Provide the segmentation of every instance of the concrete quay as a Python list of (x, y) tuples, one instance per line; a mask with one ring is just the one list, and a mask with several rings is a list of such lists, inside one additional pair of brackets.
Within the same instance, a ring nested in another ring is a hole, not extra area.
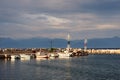
[(120, 49), (87, 49), (87, 52), (90, 54), (120, 54)]
[[(20, 53), (25, 54), (29, 54), (37, 52), (41, 50), (41, 51), (46, 53), (51, 52), (51, 49), (49, 48), (28, 48), (24, 49), (16, 48), (0, 48), (0, 54), (22, 54)], [(120, 49), (96, 49), (93, 48), (85, 50), (87, 52), (90, 54), (120, 54)], [(67, 48), (54, 48), (53, 47), (52, 52), (58, 52), (63, 51)], [(70, 49), (72, 52), (83, 51), (85, 51), (83, 50), (85, 49), (77, 48), (72, 48)]]
[(41, 48), (27, 48), (23, 49), (17, 48), (1, 48), (0, 50), (0, 54), (29, 54), (34, 53), (41, 50), (39, 49)]

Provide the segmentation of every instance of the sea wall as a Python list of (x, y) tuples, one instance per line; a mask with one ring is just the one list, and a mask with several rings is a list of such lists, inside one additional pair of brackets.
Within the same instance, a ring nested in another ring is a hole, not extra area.
[[(40, 50), (47, 53), (48, 52), (50, 51), (50, 48), (28, 48), (24, 49), (10, 48), (6, 48), (2, 49), (1, 47), (0, 52), (0, 54), (21, 54), (21, 53), (25, 54), (34, 53), (40, 51)], [(120, 54), (120, 49), (87, 49), (86, 52), (88, 52), (90, 54)], [(80, 51), (84, 51), (84, 49), (78, 48), (71, 48), (71, 51), (74, 52)], [(64, 48), (54, 48), (53, 53), (55, 51), (56, 52), (63, 51), (66, 49)]]
[(120, 49), (89, 49), (86, 51), (90, 54), (120, 54)]

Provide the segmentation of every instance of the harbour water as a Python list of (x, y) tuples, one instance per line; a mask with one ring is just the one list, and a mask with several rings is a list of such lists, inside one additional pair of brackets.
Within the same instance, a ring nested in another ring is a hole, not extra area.
[(47, 59), (43, 59), (35, 60), (37, 59), (25, 60), (0, 60), (0, 80), (120, 80), (120, 55), (89, 55), (87, 56), (75, 57), (67, 58), (63, 58)]

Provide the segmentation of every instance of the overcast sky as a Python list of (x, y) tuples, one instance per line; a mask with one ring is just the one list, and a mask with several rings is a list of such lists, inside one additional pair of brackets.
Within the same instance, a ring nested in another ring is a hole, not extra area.
[(29, 38), (41, 37), (56, 38), (66, 38), (67, 34), (70, 33), (72, 39), (80, 39), (89, 38), (87, 39), (94, 38), (107, 38), (116, 36), (120, 36), (120, 0), (0, 0), (0, 37), (8, 37), (16, 39)]

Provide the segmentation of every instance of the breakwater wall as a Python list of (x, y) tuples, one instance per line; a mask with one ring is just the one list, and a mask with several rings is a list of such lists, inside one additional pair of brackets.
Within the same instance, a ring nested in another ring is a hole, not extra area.
[(120, 49), (89, 49), (86, 51), (90, 54), (120, 54)]
[[(43, 52), (47, 53), (51, 51), (51, 49), (49, 48), (28, 48), (24, 49), (12, 48), (1, 48), (0, 50), (0, 54), (22, 54), (20, 53), (25, 54), (29, 54), (37, 52), (41, 50)], [(89, 54), (120, 54), (120, 49), (95, 49), (91, 48), (93, 49), (88, 49), (85, 51)], [(80, 51), (84, 51), (84, 49), (78, 48), (71, 48), (72, 53), (73, 52)], [(64, 48), (54, 48), (53, 51), (54, 53), (54, 51), (57, 52), (63, 51), (66, 49)]]
[(41, 50), (37, 48), (33, 49), (35, 48), (31, 48), (22, 49), (18, 48), (3, 48), (1, 49), (0, 50), (0, 54), (22, 54), (20, 53), (24, 54), (28, 54), (31, 53), (29, 54), (34, 53)]

